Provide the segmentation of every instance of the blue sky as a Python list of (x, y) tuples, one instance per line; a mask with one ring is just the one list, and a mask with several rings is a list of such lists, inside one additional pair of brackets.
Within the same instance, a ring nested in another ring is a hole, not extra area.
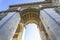
[[(9, 5), (13, 5), (13, 4), (22, 4), (22, 3), (29, 3), (29, 2), (38, 2), (42, 0), (0, 0), (0, 11), (8, 9)], [(43, 1), (43, 0), (42, 1)]]
[(32, 24), (29, 24), (27, 25), (25, 30), (24, 39), (22, 40), (41, 40), (40, 36), (39, 31), (36, 24), (30, 23)]

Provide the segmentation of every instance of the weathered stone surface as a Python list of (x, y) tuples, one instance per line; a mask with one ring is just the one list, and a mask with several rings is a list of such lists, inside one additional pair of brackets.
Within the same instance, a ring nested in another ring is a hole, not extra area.
[(60, 38), (60, 24), (59, 26), (60, 22), (59, 24), (60, 21), (58, 21), (60, 18), (60, 16), (52, 9), (45, 9), (47, 10), (42, 10), (40, 14), (41, 21), (42, 21), (48, 34), (49, 34), (51, 40), (60, 40), (59, 36)]
[(0, 21), (0, 40), (11, 40), (15, 32), (17, 27), (20, 20), (20, 16), (19, 13), (13, 12), (14, 13), (10, 13)]
[(8, 14), (6, 13), (0, 13), (0, 20)]

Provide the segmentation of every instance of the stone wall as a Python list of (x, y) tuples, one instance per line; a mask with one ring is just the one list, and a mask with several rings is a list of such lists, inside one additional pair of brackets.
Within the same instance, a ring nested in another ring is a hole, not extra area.
[(0, 21), (0, 40), (12, 40), (14, 34), (20, 21), (20, 17), (19, 13), (13, 12), (12, 12), (8, 14)]
[(8, 14), (6, 13), (0, 13), (0, 20)]
[(55, 9), (45, 9), (40, 11), (40, 16), (42, 23), (43, 23), (46, 30), (50, 38), (50, 40), (60, 40), (59, 36), (60, 38), (60, 16), (53, 10)]
[[(53, 5), (60, 6), (60, 0), (52, 0)], [(60, 14), (60, 7), (56, 8), (55, 7), (55, 11), (59, 14)]]

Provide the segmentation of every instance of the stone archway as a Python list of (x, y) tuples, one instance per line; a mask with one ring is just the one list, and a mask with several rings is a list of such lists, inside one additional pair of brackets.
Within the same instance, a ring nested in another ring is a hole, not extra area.
[[(26, 25), (30, 23), (34, 23), (37, 24), (39, 29), (42, 40), (48, 40), (48, 36), (44, 28), (44, 26), (41, 21), (39, 15), (40, 17), (40, 10), (35, 8), (29, 8), (25, 9), (20, 12), (21, 20), (19, 25), (21, 25), (17, 27), (22, 27), (24, 28), (18, 29), (20, 28), (16, 29), (19, 30), (17, 29), (22, 30), (19, 34), (21, 34), (18, 36), (20, 36), (20, 40), (21, 40), (22, 34), (23, 34), (23, 30), (25, 28), (25, 24)], [(19, 37), (17, 38), (19, 39)]]
[[(59, 35), (60, 34), (59, 30), (60, 30), (59, 28), (60, 27), (60, 25), (59, 25), (59, 21), (57, 21), (55, 17), (56, 17), (56, 14), (52, 15), (52, 16), (50, 16), (51, 14), (48, 11), (49, 15), (47, 14), (45, 15), (45, 13), (48, 13), (43, 10), (43, 9), (46, 9), (46, 8), (54, 8), (54, 9), (60, 6), (55, 6), (54, 2), (53, 1), (51, 2), (51, 0), (49, 1), (47, 0), (42, 2), (36, 2), (36, 3), (28, 3), (28, 4), (17, 4), (17, 5), (11, 5), (9, 6), (9, 9), (7, 9), (6, 11), (2, 11), (2, 12), (0, 12), (0, 13), (8, 13), (9, 15), (6, 15), (6, 17), (4, 18), (5, 19), (0, 22), (1, 24), (0, 24), (1, 28), (0, 29), (2, 30), (0, 32), (1, 33), (0, 35), (1, 35), (0, 38), (1, 40), (5, 40), (6, 39), (6, 40), (12, 40), (12, 38), (13, 38), (13, 40), (21, 40), (22, 34), (23, 33), (23, 29), (25, 28), (25, 25), (27, 25), (28, 23), (36, 23), (39, 27), (38, 28), (40, 29), (40, 32), (42, 37), (41, 38), (42, 38), (42, 40), (50, 40), (51, 39), (51, 40), (54, 40), (55, 39), (55, 40), (59, 40), (60, 38), (59, 38), (60, 36)], [(59, 15), (57, 15), (57, 18), (59, 18)], [(42, 15), (40, 15), (40, 12), (39, 11), (41, 11), (41, 13)], [(43, 7), (40, 7), (41, 4)], [(48, 19), (51, 19), (51, 20), (48, 20)], [(45, 21), (44, 19), (46, 19)], [(19, 21), (21, 22), (19, 23)], [(2, 33), (4, 33), (4, 35)], [(5, 21), (8, 20), (8, 21)], [(52, 3), (50, 4), (50, 3)], [(50, 9), (49, 10), (50, 11)], [(13, 13), (11, 14), (11, 13)], [(21, 14), (19, 15), (19, 14)], [(39, 16), (41, 16), (39, 17)], [(47, 18), (47, 17), (49, 17)], [(10, 19), (10, 18), (12, 18)], [(40, 19), (42, 19), (40, 20)], [(48, 23), (50, 23), (48, 24)], [(15, 24), (13, 25), (13, 24)], [(55, 24), (53, 25), (53, 24)], [(18, 27), (17, 26), (18, 25)], [(53, 26), (55, 26), (53, 27)], [(6, 30), (6, 29), (8, 29)], [(45, 30), (47, 30), (45, 31)], [(15, 32), (15, 31), (17, 31)], [(46, 5), (45, 5), (46, 4)], [(52, 4), (52, 5), (51, 4)], [(58, 4), (57, 4), (58, 5)], [(47, 10), (46, 10), (47, 11)], [(54, 11), (54, 10), (53, 10)], [(44, 15), (43, 15), (44, 14)], [(47, 16), (46, 16), (47, 15)], [(45, 16), (46, 16), (46, 17)], [(58, 19), (59, 20), (59, 19)], [(47, 20), (48, 20), (48, 21)], [(2, 28), (2, 29), (1, 28)], [(57, 29), (58, 29), (58, 30)], [(2, 35), (1, 34), (2, 34)], [(49, 36), (48, 36), (49, 35)], [(14, 36), (14, 37), (13, 37)]]

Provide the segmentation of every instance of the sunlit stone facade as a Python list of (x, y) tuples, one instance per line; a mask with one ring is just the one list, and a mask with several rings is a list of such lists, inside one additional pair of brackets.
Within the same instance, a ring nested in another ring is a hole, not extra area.
[[(41, 37), (42, 40), (60, 40), (60, 14), (59, 16), (60, 12), (60, 10), (59, 12), (60, 8), (59, 10), (60, 6), (60, 4), (59, 6), (60, 0), (48, 0), (40, 2), (32, 3), (23, 4), (11, 5), (8, 7), (10, 8), (5, 11), (0, 12), (0, 20), (1, 18), (0, 23), (0, 40), (22, 40), (22, 37), (24, 28), (27, 28), (25, 26), (30, 23), (34, 23), (38, 25), (39, 30)], [(58, 3), (56, 3), (57, 1)], [(57, 12), (58, 10), (58, 14)], [(51, 4), (52, 4), (52, 5), (51, 6)], [(58, 2), (58, 1), (59, 1), (59, 2)]]

